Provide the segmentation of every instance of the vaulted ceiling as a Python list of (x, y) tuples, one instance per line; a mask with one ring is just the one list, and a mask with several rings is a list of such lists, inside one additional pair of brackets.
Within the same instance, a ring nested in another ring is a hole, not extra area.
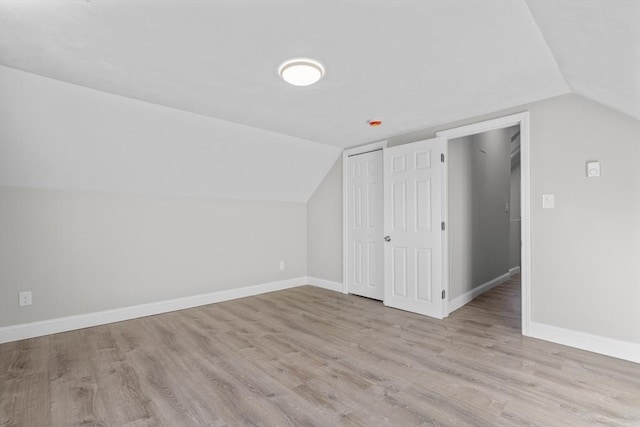
[[(640, 118), (638, 1), (502, 1), (304, 1), (28, 1), (1, 1), (0, 64), (91, 88), (327, 144), (351, 146), (572, 91)], [(314, 86), (303, 88), (288, 86), (276, 73), (283, 60), (300, 56), (319, 59), (327, 69), (326, 77)], [(369, 118), (383, 118), (385, 126), (371, 130), (365, 123)]]
[[(252, 128), (304, 144), (318, 143), (341, 148), (353, 146), (566, 93), (574, 92), (640, 119), (640, 1), (630, 0), (526, 0), (339, 1), (335, 0), (191, 1), (54, 1), (0, 0), (0, 65), (85, 87), (201, 115), (237, 126), (233, 139), (258, 143), (266, 137)], [(292, 87), (281, 80), (277, 71), (281, 62), (294, 57), (312, 57), (325, 64), (326, 75), (318, 84), (306, 87)], [(366, 122), (374, 117), (384, 120), (383, 126), (371, 129)]]
[(553, 55), (563, 76), (572, 92), (601, 103), (640, 120), (640, 0), (605, 0), (561, 1), (527, 0), (527, 4)]

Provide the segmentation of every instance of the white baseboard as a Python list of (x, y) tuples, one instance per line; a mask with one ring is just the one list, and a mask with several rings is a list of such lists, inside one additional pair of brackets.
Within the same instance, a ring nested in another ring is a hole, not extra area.
[(509, 269), (509, 275), (513, 276), (512, 275), (520, 273), (522, 267), (518, 266)]
[(545, 324), (532, 321), (529, 328), (529, 337), (540, 339), (605, 355), (638, 363), (640, 363), (640, 344), (636, 343), (618, 340), (586, 333)]
[(448, 302), (447, 307), (449, 313), (450, 313), (460, 308), (471, 301), (478, 296), (488, 291), (494, 287), (499, 285), (510, 278), (511, 274), (510, 273), (506, 273), (489, 281), (459, 296)]
[(317, 278), (308, 276), (307, 279), (307, 283), (310, 285), (338, 292), (343, 293), (343, 284), (339, 282), (332, 281), (324, 279)]
[(175, 299), (91, 313), (10, 326), (0, 327), (0, 343), (8, 342), (79, 329), (111, 323), (190, 308), (240, 298), (301, 286), (308, 282), (306, 277), (299, 277), (285, 280), (226, 290)]

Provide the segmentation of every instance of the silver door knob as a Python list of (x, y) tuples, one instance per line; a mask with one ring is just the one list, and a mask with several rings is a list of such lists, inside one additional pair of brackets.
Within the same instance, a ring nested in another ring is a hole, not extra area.
[(391, 241), (391, 237), (389, 236), (385, 236), (384, 239), (386, 242), (390, 242)]

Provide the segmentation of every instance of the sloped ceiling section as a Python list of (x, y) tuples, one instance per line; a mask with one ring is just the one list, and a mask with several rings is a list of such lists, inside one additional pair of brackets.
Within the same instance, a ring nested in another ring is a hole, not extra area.
[(582, 1), (570, 0), (526, 0), (533, 15), (558, 63), (561, 72), (574, 93), (601, 103), (640, 120), (640, 0), (586, 0)]
[[(1, 0), (0, 5), (0, 64), (79, 85), (331, 145), (349, 147), (569, 92), (552, 55), (525, 2), (497, 0), (361, 1), (350, 0), (176, 1), (21, 1)], [(303, 88), (289, 86), (280, 79), (276, 70), (283, 61), (300, 56), (316, 58), (326, 66), (326, 76), (317, 85)], [(372, 118), (384, 119), (384, 125), (373, 130), (365, 123)]]
[[(120, 0), (0, 0), (0, 119), (0, 184), (7, 185), (306, 202), (342, 149), (574, 91), (640, 119), (638, 0), (629, 0), (512, 0), (357, 1), (349, 0), (178, 1)], [(326, 77), (311, 87), (289, 87), (276, 73), (282, 61), (301, 56), (317, 58), (326, 66)], [(385, 121), (382, 127), (370, 128), (365, 122), (374, 117)]]
[(338, 148), (106, 93), (0, 66), (0, 185), (12, 186), (239, 199), (306, 202), (340, 153)]

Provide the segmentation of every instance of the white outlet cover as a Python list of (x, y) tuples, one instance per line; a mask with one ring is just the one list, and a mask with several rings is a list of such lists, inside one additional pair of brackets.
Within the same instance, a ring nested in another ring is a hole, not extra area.
[(27, 306), (32, 305), (32, 292), (30, 291), (26, 291), (24, 292), (20, 292), (19, 295), (19, 305), (22, 306)]
[(553, 209), (555, 206), (555, 198), (554, 194), (543, 194), (542, 197), (542, 204), (544, 209)]

